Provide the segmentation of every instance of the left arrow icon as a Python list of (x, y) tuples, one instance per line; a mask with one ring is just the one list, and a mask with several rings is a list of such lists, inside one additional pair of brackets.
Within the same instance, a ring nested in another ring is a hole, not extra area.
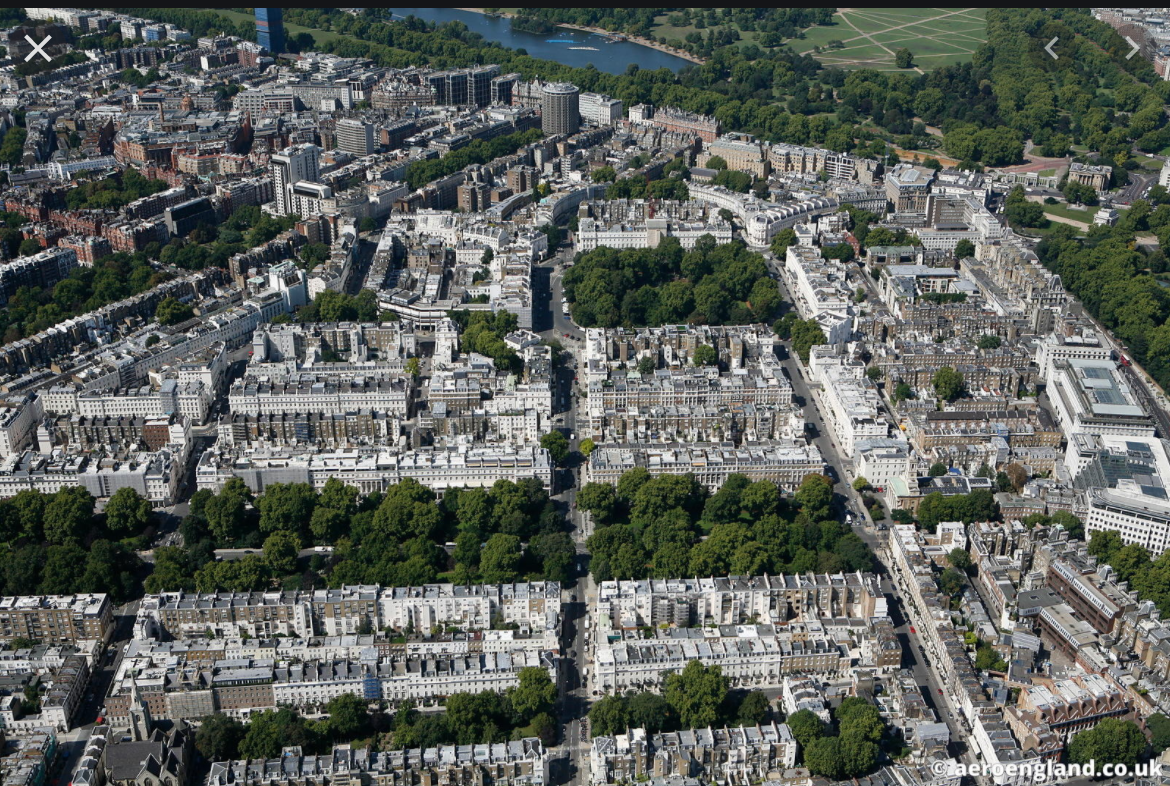
[(1058, 37), (1054, 37), (1043, 49), (1055, 60), (1059, 58), (1058, 54), (1053, 50), (1054, 45), (1058, 42)]

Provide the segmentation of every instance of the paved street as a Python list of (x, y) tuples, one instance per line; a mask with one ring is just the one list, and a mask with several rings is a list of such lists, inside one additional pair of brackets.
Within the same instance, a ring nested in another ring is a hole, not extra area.
[[(834, 490), (839, 506), (854, 513), (855, 523), (854, 530), (878, 557), (881, 563), (879, 572), (890, 575), (888, 554), (885, 550), (885, 533), (878, 533), (870, 521), (860, 496), (852, 487), (852, 462), (845, 460), (831, 430), (826, 426), (816, 388), (808, 383), (803, 366), (791, 354), (787, 343), (779, 348), (782, 364), (793, 386), (794, 398), (803, 408), (812, 443), (816, 445), (833, 471)], [(903, 651), (903, 667), (911, 670), (916, 683), (922, 690), (925, 702), (935, 710), (941, 721), (947, 724), (951, 735), (951, 752), (958, 756), (970, 755), (965, 741), (970, 734), (958, 712), (932, 668), (927, 666), (923, 640), (917, 632), (920, 626), (912, 623), (905, 609), (906, 594), (894, 583), (883, 581), (895, 630)], [(779, 262), (768, 253), (767, 260), (770, 268), (776, 273), (777, 284), (787, 302), (792, 303), (793, 299), (779, 276)], [(872, 299), (878, 295), (867, 279), (866, 286)], [(891, 422), (897, 422), (891, 411)]]
[(68, 786), (72, 781), (102, 708), (112, 680), (121, 663), (126, 643), (131, 639), (134, 621), (140, 602), (136, 600), (124, 606), (115, 608), (115, 626), (109, 643), (90, 679), (87, 695), (74, 716), (75, 728), (60, 737), (60, 754), (57, 760), (57, 773), (54, 777), (61, 786)]
[[(565, 511), (578, 556), (574, 578), (563, 586), (564, 620), (562, 663), (558, 683), (558, 692), (560, 697), (561, 749), (563, 756), (552, 763), (553, 780), (558, 783), (583, 784), (588, 781), (588, 732), (586, 719), (592, 698), (582, 679), (589, 665), (586, 642), (586, 626), (588, 604), (596, 590), (592, 578), (587, 572), (586, 538), (585, 523), (575, 507), (575, 497), (580, 484), (580, 466), (559, 470), (554, 499)], [(581, 434), (577, 433), (575, 380), (585, 333), (562, 313), (564, 263), (572, 260), (572, 249), (563, 249), (537, 267), (534, 272), (534, 329), (547, 341), (557, 341), (566, 351), (555, 379), (553, 428), (561, 430), (570, 440), (572, 450), (577, 450)]]
[[(579, 553), (579, 577), (565, 586), (564, 658), (558, 687), (561, 698), (562, 749), (565, 755), (553, 767), (556, 781), (574, 784), (584, 783), (587, 765), (589, 733), (582, 721), (594, 699), (586, 673), (593, 676), (585, 627), (588, 605), (595, 598), (596, 586), (586, 571), (585, 543), (588, 523), (573, 503), (580, 483), (580, 467), (560, 471), (556, 499), (569, 513), (569, 525)], [(564, 250), (538, 268), (534, 326), (546, 340), (557, 339), (570, 355), (561, 366), (556, 383), (554, 427), (563, 431), (576, 449), (578, 441), (576, 410), (578, 402), (573, 382), (580, 359), (582, 330), (571, 323), (561, 310), (564, 262), (572, 256)], [(818, 447), (831, 469), (839, 514), (852, 510), (856, 521), (854, 531), (880, 556), (884, 551), (884, 541), (866, 517), (860, 496), (852, 487), (852, 469), (824, 420), (816, 388), (810, 385), (798, 360), (789, 353), (787, 345), (780, 345), (778, 352), (793, 387), (795, 401), (803, 408), (810, 440)], [(895, 630), (904, 650), (904, 667), (909, 668), (928, 703), (950, 729), (953, 742), (952, 752), (962, 756), (966, 750), (965, 740), (968, 733), (920, 649), (924, 644), (901, 606), (902, 593), (886, 580)], [(787, 301), (793, 300), (777, 276), (777, 283)], [(778, 273), (777, 261), (769, 259), (769, 266)], [(877, 296), (867, 280), (871, 298)], [(884, 563), (879, 570), (889, 574)], [(775, 699), (777, 690), (768, 692)]]
[(1129, 172), (1129, 182), (1123, 187), (1118, 192), (1114, 197), (1114, 203), (1129, 204), (1136, 200), (1144, 197), (1149, 186), (1157, 180), (1156, 176), (1151, 174), (1143, 174), (1136, 172)]

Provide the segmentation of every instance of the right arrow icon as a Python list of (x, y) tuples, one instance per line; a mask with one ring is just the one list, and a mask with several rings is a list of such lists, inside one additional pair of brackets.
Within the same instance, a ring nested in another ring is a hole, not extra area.
[(1054, 37), (1043, 49), (1055, 60), (1059, 57), (1057, 53), (1052, 49), (1059, 39), (1058, 37)]
[(1139, 52), (1141, 47), (1131, 38), (1126, 35), (1125, 40), (1133, 49), (1127, 54), (1126, 59), (1128, 60), (1132, 58), (1133, 56)]

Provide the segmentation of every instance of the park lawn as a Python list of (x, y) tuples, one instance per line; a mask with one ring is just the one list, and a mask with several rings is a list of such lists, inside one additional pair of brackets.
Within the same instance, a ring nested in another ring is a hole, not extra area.
[(914, 64), (924, 68), (933, 68), (951, 64), (960, 64), (970, 60), (974, 47), (959, 49), (954, 45), (928, 38), (917, 38), (913, 40), (905, 40), (897, 44), (885, 44), (895, 50), (904, 47), (912, 51)]
[[(1047, 237), (1055, 231), (1057, 227), (1066, 226), (1072, 226), (1058, 221), (1050, 220), (1048, 226), (1043, 228), (1024, 228), (1021, 232), (1021, 234), (1040, 238)], [(1093, 226), (1092, 214), (1086, 221), (1083, 217), (1073, 217), (1073, 219), (1085, 224), (1090, 228)], [(1083, 233), (1089, 231), (1086, 229), (1082, 230), (1074, 226), (1072, 228), (1078, 231), (1082, 237)], [(1044, 204), (1045, 208), (1051, 207)]]
[[(327, 31), (315, 28), (309, 28), (296, 24), (285, 22), (286, 35), (294, 35), (302, 32), (306, 32), (313, 36), (315, 41), (319, 44), (329, 42), (344, 36), (332, 31)], [(235, 22), (245, 22), (254, 23), (254, 16), (241, 12), (217, 8), (198, 8), (194, 10), (212, 11)]]
[(1058, 216), (1087, 223), (1091, 225), (1095, 215), (1099, 208), (1095, 206), (1080, 210), (1074, 209), (1063, 203), (1052, 205), (1041, 203), (1042, 209), (1046, 214)]
[[(818, 46), (824, 48), (831, 41), (835, 40), (840, 41), (858, 36), (856, 32), (840, 20), (839, 14), (835, 14), (833, 18), (834, 24), (827, 26), (818, 26), (806, 29), (800, 38), (789, 39), (788, 44), (795, 52), (806, 53)], [(863, 39), (857, 44), (869, 44), (867, 40)]]
[(811, 54), (827, 66), (837, 66), (845, 68), (873, 68), (897, 70), (890, 53), (880, 46), (870, 43), (855, 45), (849, 45), (842, 49), (830, 49), (818, 53), (810, 51), (804, 54)]
[[(669, 14), (657, 15), (651, 33), (655, 39), (663, 37), (670, 39), (675, 39), (685, 42), (688, 33), (697, 32), (706, 37), (706, 29), (700, 30), (692, 25), (682, 26), (675, 26), (668, 23)], [(769, 49), (760, 44), (760, 33), (756, 31), (746, 31), (740, 30), (740, 41), (736, 42), (737, 46), (741, 47), (751, 44), (755, 44), (763, 49)]]
[(1153, 158), (1149, 156), (1139, 154), (1135, 154), (1130, 157), (1139, 163), (1143, 169), (1154, 171), (1159, 171), (1164, 163), (1161, 160)]
[[(892, 51), (905, 47), (913, 53), (917, 67), (931, 69), (943, 65), (968, 61), (974, 51), (986, 38), (985, 9), (882, 9), (847, 10), (847, 17), (837, 12), (832, 26), (808, 29), (800, 38), (787, 42), (796, 52), (813, 54), (825, 64), (848, 68), (878, 68), (884, 70), (895, 70)], [(839, 49), (826, 48), (829, 41), (842, 41), (846, 47)], [(940, 19), (930, 18), (955, 11), (962, 11)], [(819, 46), (822, 52), (813, 52)]]

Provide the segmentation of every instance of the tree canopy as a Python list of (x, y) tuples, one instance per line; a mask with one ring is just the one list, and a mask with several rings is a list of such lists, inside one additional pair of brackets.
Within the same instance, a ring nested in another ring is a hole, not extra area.
[(592, 515), (596, 530), (587, 543), (592, 555), (591, 570), (596, 580), (639, 578), (674, 578), (690, 576), (751, 575), (813, 571), (871, 570), (874, 557), (864, 542), (839, 520), (832, 508), (832, 482), (820, 475), (807, 476), (790, 502), (782, 498), (778, 486), (768, 481), (753, 482), (733, 473), (716, 493), (709, 496), (692, 475), (664, 475), (652, 478), (640, 467), (624, 474), (616, 486), (588, 483), (578, 495), (577, 505)]
[(781, 304), (779, 291), (760, 254), (748, 251), (740, 241), (719, 245), (709, 236), (702, 237), (691, 251), (684, 251), (676, 238), (665, 238), (656, 248), (616, 250), (604, 246), (580, 255), (575, 265), (565, 275), (564, 286), (575, 323), (585, 327), (648, 326), (689, 323), (719, 325), (768, 321)]
[(705, 668), (699, 661), (690, 661), (682, 672), (668, 675), (668, 681), (673, 677), (673, 693), (631, 692), (623, 696), (605, 696), (594, 704), (589, 714), (593, 735), (623, 734), (630, 728), (644, 729), (650, 734), (693, 727), (683, 720), (683, 709), (691, 713), (688, 717), (713, 717), (712, 725), (748, 726), (766, 722), (771, 712), (771, 704), (766, 695), (759, 691), (729, 691), (717, 667), (713, 670)]
[(1132, 767), (1145, 752), (1147, 740), (1141, 730), (1135, 723), (1114, 718), (1108, 718), (1103, 720), (1094, 727), (1075, 735), (1069, 743), (1068, 752), (1071, 763), (1086, 763), (1094, 760), (1099, 768), (1105, 763), (1123, 764)]

